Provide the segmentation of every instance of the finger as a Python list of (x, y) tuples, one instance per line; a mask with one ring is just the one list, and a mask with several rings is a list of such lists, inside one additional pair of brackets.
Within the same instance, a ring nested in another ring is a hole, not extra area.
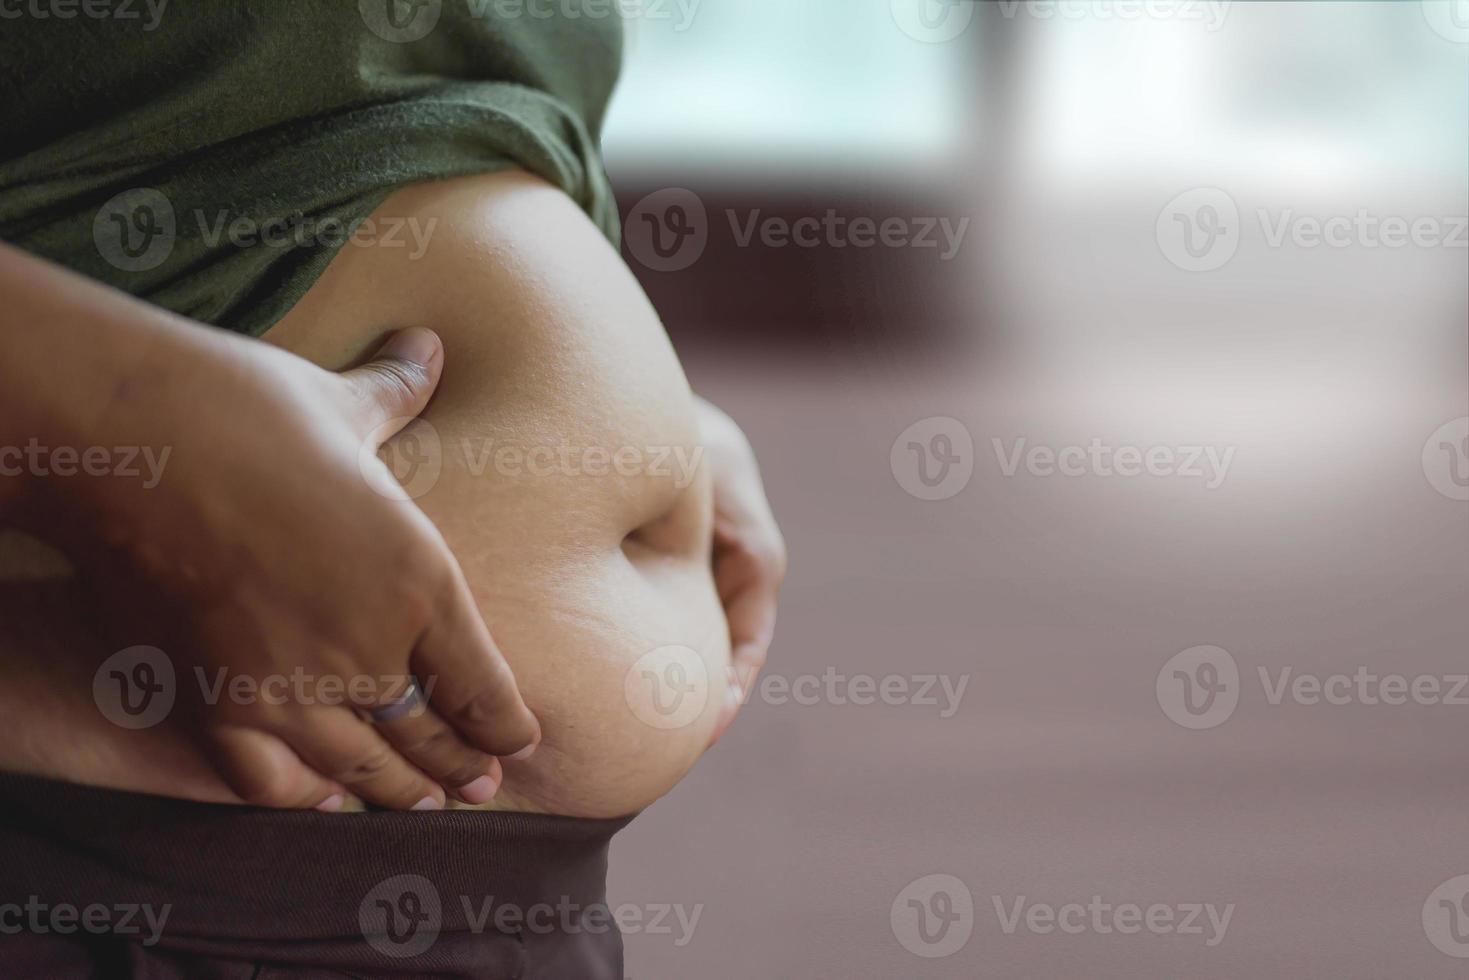
[(418, 642), (414, 656), (414, 670), (420, 678), (435, 680), (429, 695), (431, 706), (458, 732), (464, 741), (490, 755), (522, 759), (532, 753), (542, 737), (539, 723), (523, 701), (512, 672), (489, 633), (461, 572), (456, 569), (449, 592), (448, 607), (441, 612)]
[(396, 333), (379, 350), (371, 361), (342, 375), (350, 384), (355, 400), (355, 418), (361, 434), (375, 436), (379, 445), (398, 432), (425, 409), (442, 375), (443, 359), (442, 343), (434, 332), (420, 328), (409, 328)]
[(221, 776), (242, 801), (253, 806), (288, 809), (316, 808), (328, 812), (339, 810), (345, 801), (345, 789), (339, 784), (324, 778), (304, 763), (287, 744), (272, 734), (260, 730), (231, 726), (221, 726), (210, 730), (206, 739), (206, 749)]
[(767, 659), (775, 627), (778, 591), (784, 572), (783, 549), (773, 547), (764, 549), (753, 547), (737, 534), (717, 532), (714, 560), (715, 580), (730, 632), (731, 656), (729, 682), (722, 707), (711, 736), (711, 746), (721, 738), (747, 700)]
[(783, 550), (770, 542), (765, 546), (753, 545), (743, 538), (726, 537), (715, 541), (714, 577), (729, 626), (733, 666), (737, 669), (742, 694), (747, 693), (766, 658), (774, 632), (778, 603), (778, 593), (784, 574)]
[(436, 810), (444, 807), (444, 790), (409, 762), (369, 724), (348, 709), (331, 709), (311, 713), (301, 725), (285, 736), (303, 761), (322, 774), (344, 786), (356, 795), (381, 807), (398, 810)]
[(463, 802), (475, 805), (487, 804), (498, 791), (504, 773), (498, 760), (464, 743), (456, 732), (434, 711), (426, 707), (375, 725), (376, 730), (408, 760), (443, 787), (450, 789)]

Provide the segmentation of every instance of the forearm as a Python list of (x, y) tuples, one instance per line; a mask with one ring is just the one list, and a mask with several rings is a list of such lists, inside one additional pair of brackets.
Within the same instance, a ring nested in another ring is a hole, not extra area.
[[(10, 523), (35, 524), (37, 506), (51, 512), (59, 502), (95, 498), (86, 452), (113, 451), (124, 432), (129, 443), (150, 442), (162, 436), (133, 423), (146, 417), (143, 406), (155, 406), (163, 396), (163, 375), (185, 372), (190, 359), (219, 341), (202, 329), (166, 312), (0, 242), (0, 414), (0, 520)], [(38, 465), (37, 459), (53, 459), (59, 449), (72, 466)], [(59, 479), (62, 469), (75, 472)]]

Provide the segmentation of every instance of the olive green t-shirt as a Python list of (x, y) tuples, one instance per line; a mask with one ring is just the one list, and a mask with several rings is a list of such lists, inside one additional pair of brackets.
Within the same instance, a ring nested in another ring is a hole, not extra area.
[(348, 238), (416, 249), (412, 228), (374, 227), (366, 218), (397, 186), (519, 166), (564, 189), (614, 241), (618, 217), (597, 147), (603, 115), (620, 67), (623, 23), (616, 0), (29, 0), (0, 6), (0, 239), (191, 318), (256, 335), (267, 329), (301, 297)]

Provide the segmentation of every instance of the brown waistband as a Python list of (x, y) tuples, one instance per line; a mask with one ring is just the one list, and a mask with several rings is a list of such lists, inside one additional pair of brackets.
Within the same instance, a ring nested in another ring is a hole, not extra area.
[(174, 945), (287, 943), (320, 941), (399, 942), (412, 922), (429, 922), (437, 933), (522, 933), (576, 926), (572, 931), (596, 930), (606, 912), (605, 884), (609, 841), (630, 820), (592, 820), (480, 811), (386, 812), (347, 814), (262, 810), (196, 803), (85, 787), (0, 773), (0, 904), (25, 902), (148, 906), (168, 909), (165, 931)]

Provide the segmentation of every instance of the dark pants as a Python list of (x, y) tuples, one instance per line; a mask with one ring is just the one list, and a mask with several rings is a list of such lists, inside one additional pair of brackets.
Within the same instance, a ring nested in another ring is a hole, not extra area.
[(340, 814), (263, 810), (189, 803), (0, 774), (0, 977), (262, 980), (277, 978), (390, 977), (481, 978), (488, 980), (622, 980), (622, 940), (604, 899), (610, 837), (628, 823), (473, 811)]

